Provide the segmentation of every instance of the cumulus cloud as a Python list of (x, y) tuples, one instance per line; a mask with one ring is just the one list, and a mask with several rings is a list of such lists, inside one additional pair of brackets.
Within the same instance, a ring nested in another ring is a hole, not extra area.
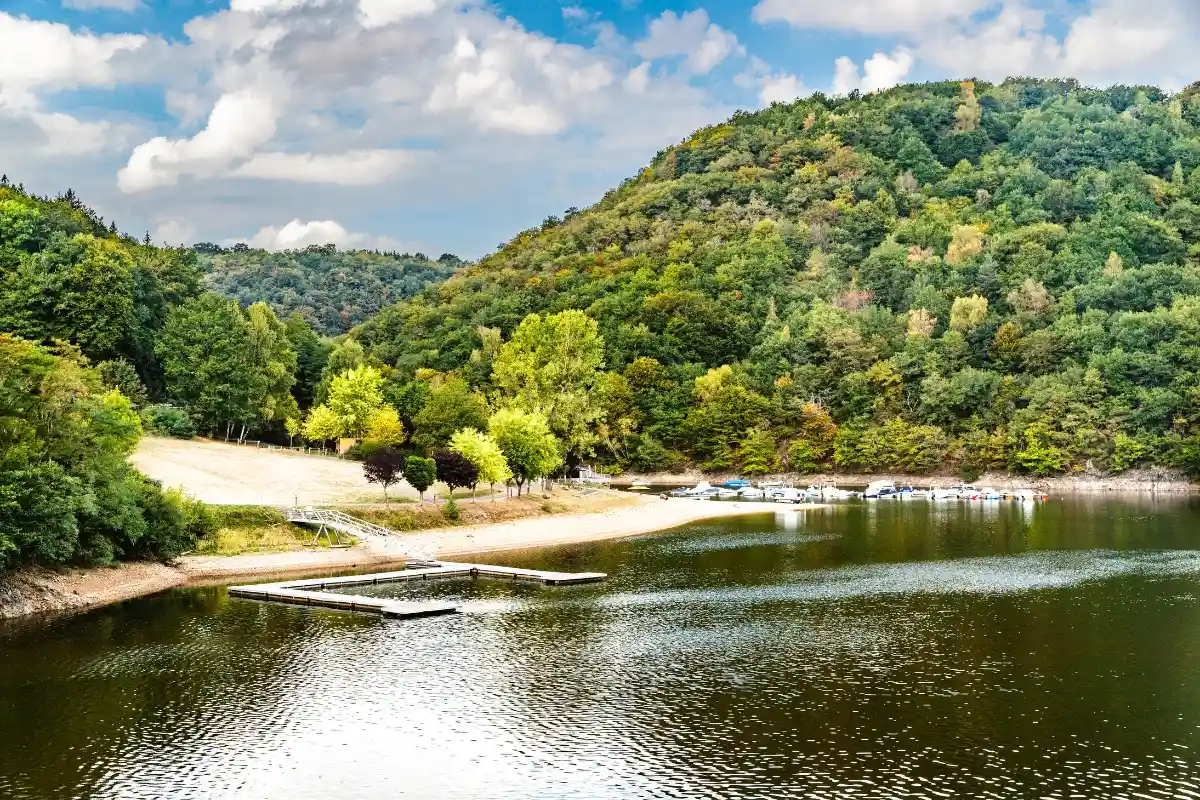
[[(119, 147), (125, 153), (106, 175), (108, 195), (90, 182), (49, 160), (32, 159), (20, 177), (32, 186), (38, 174), (55, 176), (46, 185), (90, 188), (89, 202), (136, 228), (160, 229), (166, 220), (190, 220), (197, 237), (216, 241), (262, 224), (272, 237), (341, 236), (336, 229), (301, 222), (281, 226), (276, 220), (339, 220), (343, 231), (393, 229), (410, 238), (438, 235), (413, 245), (477, 255), (501, 236), (569, 205), (582, 205), (647, 161), (663, 144), (732, 113), (699, 84), (699, 77), (742, 49), (736, 38), (696, 11), (673, 19), (688, 38), (675, 46), (683, 68), (660, 70), (654, 58), (637, 59), (632, 42), (595, 16), (581, 21), (594, 36), (593, 44), (567, 43), (528, 29), (489, 0), (233, 0), (190, 19), (172, 41), (141, 35), (109, 36), (0, 14), (0, 141), (22, 141), (20, 153), (43, 155)], [(135, 81), (161, 91), (168, 118), (138, 117), (135, 109), (102, 116), (103, 123), (55, 116), (63, 106), (40, 105), (43, 96), (72, 88), (122, 86)], [(465, 228), (456, 222), (471, 205), (486, 223)], [(348, 232), (339, 242), (369, 247), (376, 239)], [(322, 192), (296, 192), (295, 182), (324, 184)], [(15, 106), (12, 97), (24, 104), (21, 120), (8, 122)], [(515, 180), (528, 189), (518, 198), (510, 192)], [(54, 147), (40, 125), (54, 132)]]
[(751, 13), (757, 22), (787, 22), (797, 27), (845, 30), (874, 34), (889, 34), (920, 31), (933, 25), (956, 19), (968, 18), (979, 10), (996, 4), (996, 0), (834, 0), (760, 0)]
[(186, 245), (194, 242), (197, 231), (195, 225), (190, 222), (173, 219), (161, 219), (155, 225), (152, 236), (155, 241), (169, 245)]
[(250, 157), (257, 147), (271, 140), (275, 132), (279, 109), (271, 92), (259, 87), (248, 87), (222, 96), (216, 103), (203, 130), (188, 139), (155, 138), (135, 148), (126, 166), (118, 174), (118, 184), (124, 192), (136, 192), (176, 184), (181, 176), (211, 177), (227, 172), (234, 161)]
[(905, 50), (899, 49), (890, 55), (879, 51), (865, 61), (861, 69), (853, 60), (847, 57), (838, 58), (835, 63), (835, 73), (832, 90), (834, 94), (846, 94), (852, 91), (873, 92), (892, 87), (902, 82), (907, 76), (913, 65), (913, 55)]
[(1076, 77), (1091, 84), (1151, 82), (1177, 89), (1193, 78), (1200, 66), (1200, 52), (1195, 47), (1195, 32), (1200, 29), (1200, 6), (1184, 0), (1097, 0), (1066, 21), (1066, 34), (1060, 38), (1053, 33), (1052, 19), (1043, 10), (1010, 0), (996, 14), (940, 32), (919, 43), (918, 56), (932, 65), (995, 80), (1015, 74), (1034, 74)]
[(667, 10), (650, 24), (648, 36), (635, 45), (635, 50), (640, 57), (652, 60), (680, 56), (684, 56), (684, 66), (693, 74), (706, 74), (733, 54), (742, 55), (745, 51), (734, 34), (711, 22), (707, 13), (703, 8), (679, 15)]
[(142, 50), (149, 40), (143, 35), (99, 35), (73, 32), (67, 25), (32, 20), (0, 12), (0, 140), (17, 149), (9, 154), (15, 156), (24, 151), (34, 155), (60, 157), (97, 153), (123, 144), (132, 133), (130, 126), (103, 121), (87, 121), (63, 112), (45, 110), (42, 94), (49, 92), (95, 87), (106, 88), (114, 86), (125, 74), (117, 63), (122, 56)]
[(249, 244), (253, 247), (274, 251), (300, 249), (313, 245), (333, 244), (342, 249), (389, 249), (397, 246), (394, 241), (386, 237), (376, 237), (368, 234), (351, 232), (338, 222), (331, 220), (316, 220), (303, 222), (299, 219), (294, 219), (281, 227), (270, 226), (264, 227), (251, 237)]
[(774, 103), (789, 103), (799, 98), (808, 96), (813, 91), (807, 88), (799, 77), (788, 73), (781, 73), (766, 76), (762, 79), (759, 98), (763, 105), (770, 105)]
[(312, 154), (293, 154), (270, 152), (257, 154), (236, 169), (234, 174), (240, 177), (360, 186), (376, 184), (391, 180), (407, 168), (422, 161), (428, 153), (396, 150), (363, 150), (328, 155)]

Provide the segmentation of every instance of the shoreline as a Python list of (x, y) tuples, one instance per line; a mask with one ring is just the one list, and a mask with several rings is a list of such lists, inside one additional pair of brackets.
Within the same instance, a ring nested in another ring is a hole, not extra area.
[[(39, 569), (20, 571), (0, 582), (0, 621), (23, 618), (47, 617), (87, 610), (180, 587), (214, 585), (250, 579), (295, 577), (303, 574), (358, 570), (399, 565), (411, 559), (366, 542), (345, 550), (307, 550), (225, 556), (184, 556), (172, 565), (149, 563), (125, 563), (112, 566), (55, 571)], [(404, 537), (436, 552), (438, 559), (559, 546), (630, 537), (666, 530), (704, 520), (775, 512), (779, 508), (757, 503), (669, 500), (637, 495), (639, 501), (602, 512), (565, 514), (462, 527), (438, 528), (411, 533)], [(805, 504), (787, 509), (796, 512), (826, 507), (818, 504)]]
[[(1037, 477), (995, 472), (985, 473), (969, 482), (954, 474), (912, 475), (901, 473), (783, 473), (754, 477), (751, 482), (780, 481), (801, 487), (813, 484), (830, 484), (844, 486), (865, 486), (874, 481), (890, 481), (899, 486), (911, 486), (919, 488), (949, 488), (958, 483), (970, 483), (976, 486), (1001, 489), (1030, 488), (1051, 494), (1152, 493), (1177, 494), (1194, 494), (1200, 492), (1200, 484), (1190, 480), (1181, 472), (1165, 470), (1130, 470), (1119, 474), (1101, 476), (1085, 474)], [(690, 486), (704, 480), (717, 487), (726, 481), (744, 477), (736, 473), (706, 474), (695, 470), (678, 473), (625, 474), (612, 478), (611, 485), (626, 488), (637, 481), (653, 486)]]

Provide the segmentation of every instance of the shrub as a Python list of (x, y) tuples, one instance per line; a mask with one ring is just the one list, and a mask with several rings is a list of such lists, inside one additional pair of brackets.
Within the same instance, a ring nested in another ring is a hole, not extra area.
[(196, 431), (192, 421), (184, 410), (168, 405), (153, 405), (142, 409), (140, 416), (144, 430), (150, 434), (181, 439), (193, 439), (196, 435)]
[(451, 494), (444, 504), (442, 510), (443, 515), (448, 521), (458, 522), (461, 518), (461, 512), (457, 503)]

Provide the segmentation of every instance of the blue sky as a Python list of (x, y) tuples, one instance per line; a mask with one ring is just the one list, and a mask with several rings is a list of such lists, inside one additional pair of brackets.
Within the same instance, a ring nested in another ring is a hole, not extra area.
[(159, 242), (246, 241), (275, 249), (323, 243), (481, 256), (512, 235), (569, 206), (585, 206), (646, 163), (656, 151), (740, 109), (753, 109), (813, 92), (871, 91), (908, 81), (972, 76), (997, 80), (1012, 74), (1069, 75), (1092, 84), (1145, 81), (1176, 90), (1200, 75), (1200, 8), (1192, 0), (351, 0), (0, 0), (0, 170), (42, 194), (73, 188), (101, 213), (131, 232), (149, 231)]

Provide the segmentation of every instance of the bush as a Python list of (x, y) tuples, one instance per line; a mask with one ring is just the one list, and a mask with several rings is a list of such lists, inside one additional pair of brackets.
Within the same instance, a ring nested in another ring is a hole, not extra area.
[(196, 435), (196, 431), (192, 421), (184, 410), (168, 405), (151, 405), (142, 410), (140, 415), (144, 431), (150, 434), (181, 439), (193, 439)]
[(346, 459), (363, 462), (367, 461), (370, 457), (384, 445), (378, 441), (367, 439), (359, 442), (349, 448), (344, 455)]
[(206, 506), (204, 510), (211, 520), (215, 531), (224, 528), (246, 528), (265, 527), (285, 523), (285, 518), (277, 509), (266, 506)]
[(442, 509), (443, 516), (449, 521), (456, 522), (461, 519), (461, 512), (457, 503), (451, 494), (446, 501)]

